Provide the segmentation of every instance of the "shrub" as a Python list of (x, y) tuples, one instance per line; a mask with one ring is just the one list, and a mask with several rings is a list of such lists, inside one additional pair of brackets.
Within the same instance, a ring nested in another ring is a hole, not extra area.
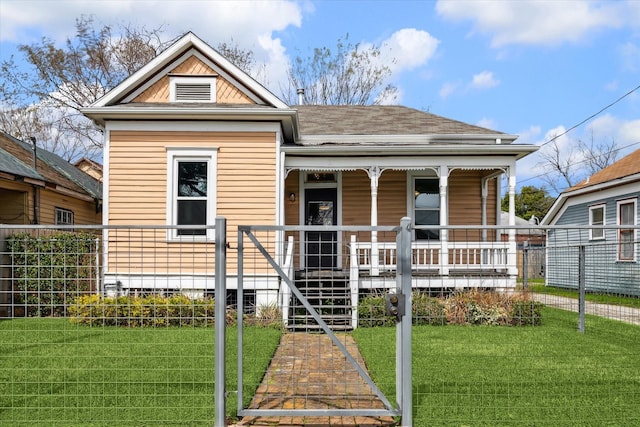
[[(541, 312), (543, 304), (530, 300), (527, 294), (492, 291), (471, 290), (464, 292), (456, 292), (448, 296), (434, 298), (418, 291), (412, 294), (413, 325), (435, 325), (454, 324), (477, 325), (509, 325), (520, 326), (541, 324)], [(361, 300), (358, 307), (359, 317), (359, 327), (385, 326), (395, 325), (396, 321), (394, 317), (385, 315), (385, 295), (376, 295), (366, 297)]]
[[(88, 295), (77, 298), (74, 304), (69, 306), (68, 311), (73, 323), (90, 325), (140, 327), (177, 326), (204, 326), (213, 325), (215, 320), (215, 301), (209, 298), (197, 299), (190, 299), (183, 295), (178, 295), (167, 297), (155, 295), (143, 297), (101, 297), (97, 295)], [(225, 320), (235, 319), (235, 316), (227, 314)]]
[(89, 294), (94, 283), (97, 265), (95, 261), (96, 251), (96, 236), (89, 233), (57, 232), (48, 236), (35, 237), (27, 233), (17, 233), (7, 238), (7, 249), (10, 255), (12, 270), (14, 298), (15, 305), (24, 307), (26, 316), (64, 316), (68, 305), (78, 296)]
[(414, 292), (412, 296), (413, 318), (413, 325), (443, 325), (447, 323), (446, 321), (445, 308), (442, 302), (435, 298), (419, 292)]
[(389, 326), (396, 324), (396, 320), (395, 317), (386, 315), (386, 301), (384, 295), (371, 295), (361, 299), (358, 305), (358, 325), (362, 327)]
[(249, 325), (277, 329), (284, 329), (284, 324), (282, 320), (282, 312), (276, 303), (260, 306), (256, 315), (246, 315), (243, 319), (244, 322)]
[(541, 325), (542, 314), (541, 314), (544, 304), (532, 300), (523, 299), (512, 302), (509, 313), (509, 324), (516, 326), (530, 325), (531, 326), (537, 326)]

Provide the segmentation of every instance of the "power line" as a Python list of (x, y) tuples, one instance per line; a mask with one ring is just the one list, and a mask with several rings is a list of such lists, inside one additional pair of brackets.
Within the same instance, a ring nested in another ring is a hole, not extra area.
[(611, 103), (601, 109), (597, 112), (584, 119), (578, 123), (566, 130), (562, 133), (541, 144), (539, 147), (542, 147), (554, 141), (558, 138), (565, 135), (571, 131), (582, 125), (618, 103), (622, 100), (636, 91), (640, 88), (640, 84)]
[[(520, 184), (528, 181), (543, 177), (544, 176), (553, 173), (553, 171), (548, 171), (550, 172), (545, 172), (519, 181)], [(617, 148), (611, 151), (613, 151), (618, 152), (634, 146), (640, 144), (640, 141), (636, 141), (625, 146)], [(576, 165), (586, 163), (591, 160), (595, 158), (597, 156), (591, 156), (593, 157), (588, 157), (580, 161), (573, 163), (576, 164)], [(565, 187), (565, 189), (567, 188), (569, 187)]]

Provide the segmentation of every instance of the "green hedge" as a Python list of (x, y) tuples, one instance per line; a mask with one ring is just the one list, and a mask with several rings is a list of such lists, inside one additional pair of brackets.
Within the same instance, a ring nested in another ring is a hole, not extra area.
[[(73, 323), (84, 324), (94, 326), (124, 326), (128, 327), (159, 326), (205, 326), (214, 324), (215, 316), (215, 303), (213, 299), (190, 299), (183, 295), (179, 295), (168, 297), (157, 296), (135, 297), (122, 296), (118, 297), (102, 297), (98, 295), (81, 296), (67, 309)], [(228, 316), (228, 321), (234, 316)]]
[[(165, 296), (155, 295), (141, 297), (131, 296), (109, 297), (102, 297), (98, 295), (88, 295), (77, 298), (75, 302), (69, 306), (68, 311), (72, 323), (94, 326), (151, 327), (174, 326), (213, 326), (215, 322), (215, 300), (211, 298), (202, 298), (192, 299), (184, 295)], [(282, 329), (283, 325), (281, 311), (273, 305), (259, 307), (257, 315), (243, 315), (243, 322), (248, 325), (269, 328)], [(237, 311), (226, 308), (225, 321), (230, 327), (237, 324)]]
[(60, 232), (38, 237), (25, 233), (14, 234), (7, 239), (7, 249), (9, 253), (12, 269), (14, 304), (20, 313), (23, 309), (26, 316), (65, 316), (67, 307), (76, 297), (91, 293), (96, 274), (96, 236), (88, 233)]

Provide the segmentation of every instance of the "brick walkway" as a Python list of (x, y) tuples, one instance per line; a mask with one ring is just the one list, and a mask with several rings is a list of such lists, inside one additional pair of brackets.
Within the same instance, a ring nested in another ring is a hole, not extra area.
[[(250, 405), (250, 409), (337, 409), (384, 408), (383, 404), (340, 350), (326, 334), (294, 333), (287, 333), (282, 338), (280, 345), (273, 358), (267, 372)], [(244, 417), (237, 426), (390, 426), (396, 424), (391, 417), (336, 417), (317, 417), (290, 416), (286, 417)], [(364, 362), (352, 337), (346, 334), (337, 334), (340, 341), (359, 364), (364, 367)]]

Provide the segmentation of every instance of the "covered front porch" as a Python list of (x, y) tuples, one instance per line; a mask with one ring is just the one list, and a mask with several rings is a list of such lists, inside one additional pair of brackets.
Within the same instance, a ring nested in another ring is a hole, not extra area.
[[(327, 158), (287, 156), (284, 163), (283, 214), (280, 222), (284, 225), (307, 226), (395, 226), (404, 217), (411, 218), (413, 246), (413, 268), (416, 273), (447, 277), (465, 272), (499, 273), (508, 276), (516, 277), (515, 192), (515, 158), (508, 156), (476, 157), (435, 156), (431, 157), (355, 157)], [(297, 270), (346, 269), (361, 276), (376, 277), (393, 271), (395, 264), (395, 241), (391, 238), (372, 231), (363, 235), (350, 236), (339, 233), (325, 233), (305, 234), (303, 238), (307, 243), (299, 251), (300, 256), (292, 262)], [(508, 183), (509, 207), (508, 224), (502, 224), (500, 203), (503, 179)], [(324, 240), (314, 245), (307, 242), (312, 239)], [(313, 259), (317, 254), (321, 261)]]

